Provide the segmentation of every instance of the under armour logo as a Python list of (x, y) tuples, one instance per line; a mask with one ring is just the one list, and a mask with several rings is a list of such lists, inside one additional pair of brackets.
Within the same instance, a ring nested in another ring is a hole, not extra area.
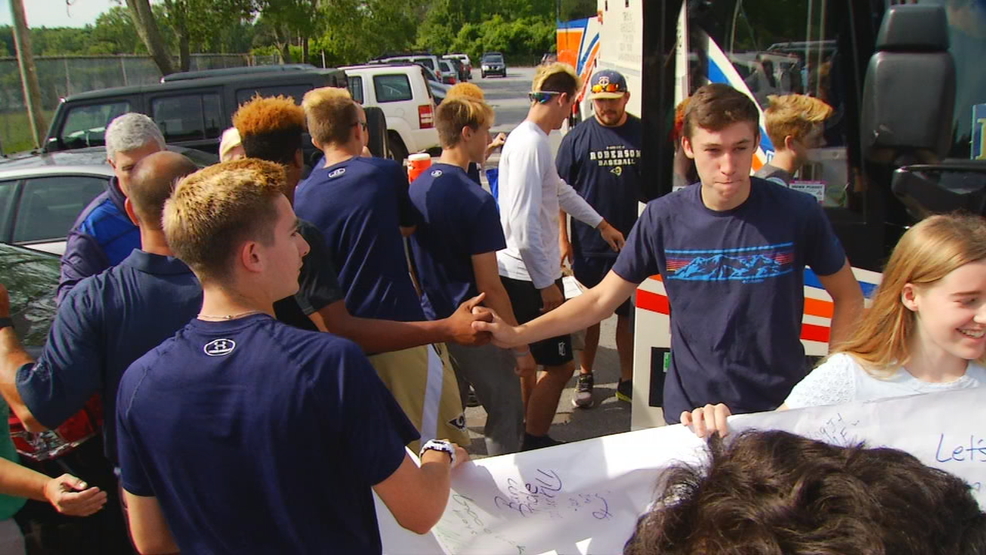
[(330, 178), (330, 179), (342, 176), (346, 173), (346, 168), (339, 168), (329, 173), (328, 177)]
[(439, 177), (444, 174), (443, 173), (442, 170), (437, 170), (432, 171), (430, 175), (435, 178)]
[(449, 425), (461, 431), (466, 429), (466, 419), (464, 413), (460, 413), (459, 416), (447, 422)]
[(206, 344), (203, 349), (205, 353), (209, 356), (215, 357), (228, 355), (235, 349), (236, 345), (235, 340), (223, 338), (225, 339), (216, 339)]

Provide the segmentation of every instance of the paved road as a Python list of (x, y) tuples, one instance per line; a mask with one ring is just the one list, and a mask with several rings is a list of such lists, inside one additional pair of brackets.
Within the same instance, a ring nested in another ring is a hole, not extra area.
[[(630, 430), (630, 405), (619, 401), (615, 397), (619, 368), (614, 336), (616, 318), (603, 321), (600, 345), (595, 364), (595, 407), (587, 410), (572, 408), (575, 381), (574, 377), (564, 392), (550, 433), (555, 438), (564, 441), (576, 441)], [(474, 71), (475, 78), (473, 82), (483, 89), (487, 100), (495, 110), (497, 119), (494, 131), (509, 132), (526, 117), (529, 105), (527, 97), (534, 74), (534, 68), (509, 68), (507, 78), (496, 77), (481, 79), (478, 71)], [(481, 407), (466, 409), (467, 422), (473, 441), (469, 451), (475, 456), (485, 456), (485, 445), (482, 439), (482, 432), (486, 414)], [(552, 132), (550, 139), (555, 150), (562, 139), (558, 132)], [(499, 155), (493, 154), (486, 167), (495, 167)]]

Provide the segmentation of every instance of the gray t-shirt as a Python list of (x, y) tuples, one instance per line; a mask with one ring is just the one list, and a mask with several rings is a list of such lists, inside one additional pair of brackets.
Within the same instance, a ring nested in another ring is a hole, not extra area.
[(769, 164), (766, 164), (753, 175), (776, 183), (789, 188), (789, 186), (794, 177), (793, 175), (785, 170)]
[(784, 403), (790, 409), (839, 404), (857, 401), (865, 401), (918, 394), (979, 387), (986, 385), (986, 369), (973, 361), (969, 362), (964, 376), (951, 382), (937, 383), (925, 382), (914, 377), (903, 368), (899, 368), (885, 377), (877, 377), (869, 373), (850, 354), (840, 353), (832, 356), (795, 386)]

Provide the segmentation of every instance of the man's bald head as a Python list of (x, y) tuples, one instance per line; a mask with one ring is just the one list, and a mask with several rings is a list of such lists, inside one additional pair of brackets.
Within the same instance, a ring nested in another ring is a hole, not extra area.
[(159, 151), (143, 158), (133, 167), (128, 197), (141, 226), (161, 231), (162, 226), (161, 222), (164, 205), (170, 196), (177, 180), (200, 169), (191, 160), (180, 154), (169, 151)]

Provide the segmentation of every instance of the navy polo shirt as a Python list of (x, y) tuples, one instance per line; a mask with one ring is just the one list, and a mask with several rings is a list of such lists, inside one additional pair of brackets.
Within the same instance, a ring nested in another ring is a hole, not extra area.
[(507, 248), (495, 199), (479, 185), (460, 167), (447, 164), (435, 164), (412, 183), (410, 189), (411, 201), (422, 217), (422, 222), (411, 238), (411, 250), (423, 293), (421, 301), (426, 316), (431, 320), (449, 317), (462, 302), (478, 294), (472, 262), (472, 255), (495, 252)]
[(174, 334), (199, 313), (202, 301), (201, 285), (188, 267), (178, 259), (135, 250), (122, 263), (102, 273), (83, 280), (69, 292), (60, 305), (43, 352), (36, 363), (24, 365), (17, 371), (16, 384), (21, 398), (37, 420), (48, 428), (55, 428), (81, 409), (93, 394), (99, 393), (103, 400), (105, 419), (103, 431), (107, 458), (116, 466), (115, 401), (120, 378), (131, 363)]
[(181, 552), (201, 554), (338, 553), (367, 554), (382, 552), (371, 487), (390, 477), (404, 461), (406, 444), (420, 437), (356, 344), (331, 334), (303, 331), (260, 314), (229, 321), (209, 322), (195, 319), (176, 335), (135, 362), (120, 382), (118, 419), (122, 487), (134, 495), (156, 496)]
[(298, 187), (295, 194), (295, 211), (299, 217), (315, 225), (323, 234), (338, 272), (339, 281), (346, 295), (346, 304), (350, 313), (357, 317), (403, 321), (421, 321), (424, 317), (417, 295), (409, 275), (400, 227), (417, 225), (420, 218), (409, 201), (407, 179), (400, 165), (390, 160), (375, 158), (355, 157), (328, 167), (317, 168)]

